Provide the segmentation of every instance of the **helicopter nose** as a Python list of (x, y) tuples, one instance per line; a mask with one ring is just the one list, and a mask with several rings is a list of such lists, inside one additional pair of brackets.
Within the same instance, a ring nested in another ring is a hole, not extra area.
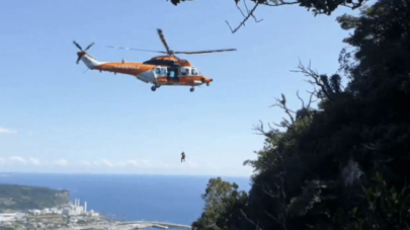
[(210, 82), (214, 81), (213, 80), (212, 78), (207, 78), (206, 81), (206, 85), (209, 86)]

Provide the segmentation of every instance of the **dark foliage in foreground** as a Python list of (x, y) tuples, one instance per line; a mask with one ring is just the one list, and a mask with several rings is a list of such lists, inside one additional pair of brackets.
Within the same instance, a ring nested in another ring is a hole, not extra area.
[[(353, 29), (352, 35), (344, 41), (353, 47), (354, 51), (341, 53), (341, 68), (345, 70), (349, 78), (349, 84), (342, 90), (339, 75), (319, 75), (307, 67), (301, 66), (299, 70), (311, 79), (319, 90), (316, 95), (319, 99), (318, 110), (305, 106), (287, 120), (282, 122), (284, 129), (261, 130), (266, 137), (264, 148), (257, 152), (257, 160), (245, 162), (254, 168), (253, 184), (249, 194), (237, 191), (237, 186), (218, 179), (212, 179), (209, 183), (205, 196), (206, 206), (202, 215), (192, 226), (196, 229), (384, 229), (410, 229), (410, 51), (410, 4), (408, 0), (380, 0), (371, 7), (362, 11), (361, 16), (357, 17), (345, 15), (338, 19), (343, 29)], [(286, 100), (284, 96), (278, 103), (286, 110)]]

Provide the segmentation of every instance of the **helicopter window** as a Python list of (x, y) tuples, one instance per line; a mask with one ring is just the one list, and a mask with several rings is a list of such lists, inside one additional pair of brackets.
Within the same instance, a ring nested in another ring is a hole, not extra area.
[(155, 73), (158, 75), (163, 75), (161, 73), (161, 69), (159, 68), (155, 68)]
[(192, 75), (198, 75), (198, 70), (196, 68), (192, 68), (192, 73), (191, 71)]
[(161, 68), (161, 75), (166, 75), (167, 73), (167, 72), (166, 68)]
[(181, 75), (184, 76), (189, 75), (190, 71), (190, 69), (186, 67), (182, 68), (181, 69)]

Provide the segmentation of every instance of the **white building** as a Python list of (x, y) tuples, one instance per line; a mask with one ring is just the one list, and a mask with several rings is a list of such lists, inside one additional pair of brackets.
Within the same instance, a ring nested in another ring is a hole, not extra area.
[(18, 212), (14, 212), (12, 213), (0, 213), (0, 222), (7, 222), (14, 221), (22, 219), (25, 215), (26, 214)]
[(79, 199), (75, 199), (72, 204), (71, 202), (68, 207), (63, 208), (62, 213), (63, 215), (67, 215), (74, 216), (79, 215), (88, 214), (87, 209), (87, 202), (84, 202), (84, 206), (81, 206), (81, 203)]

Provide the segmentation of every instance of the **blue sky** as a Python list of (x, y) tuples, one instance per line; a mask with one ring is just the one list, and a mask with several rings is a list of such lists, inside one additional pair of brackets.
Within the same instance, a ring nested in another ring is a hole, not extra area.
[[(259, 120), (266, 122), (279, 122), (284, 115), (280, 109), (270, 107), (281, 93), (287, 94), (290, 107), (296, 108), (300, 105), (295, 94), (298, 89), (306, 97), (305, 91), (310, 88), (301, 75), (289, 71), (296, 68), (299, 61), (309, 63), (321, 73), (335, 73), (338, 67), (337, 58), (341, 49), (346, 46), (342, 41), (349, 33), (340, 29), (334, 18), (344, 11), (339, 9), (331, 16), (317, 16), (297, 6), (276, 8), (260, 7), (256, 12), (257, 17), (264, 20), (259, 23), (250, 22), (235, 34), (231, 34), (224, 20), (236, 25), (242, 19), (233, 2), (216, 0), (198, 0), (175, 6), (166, 1), (158, 0), (57, 1), (53, 0), (27, 1), (15, 0), (2, 3), (0, 17), (0, 171), (70, 173), (118, 173), (247, 176), (252, 174), (252, 168), (242, 166), (243, 161), (256, 158), (254, 151), (262, 149), (264, 138), (252, 130)], [(204, 85), (191, 94), (188, 87), (163, 87), (151, 93), (150, 86), (130, 76), (90, 71), (82, 64), (75, 64), (77, 50), (72, 43), (74, 39), (84, 46), (92, 42), (96, 43), (88, 53), (102, 61), (145, 61), (154, 55), (148, 53), (116, 50), (105, 47), (110, 45), (163, 50), (162, 46), (155, 30), (161, 27), (171, 48), (177, 50), (194, 50), (228, 48), (237, 48), (238, 52), (180, 57), (186, 58), (204, 74), (214, 79), (209, 88)], [(181, 150), (187, 153), (187, 162), (182, 164), (178, 161)]]

